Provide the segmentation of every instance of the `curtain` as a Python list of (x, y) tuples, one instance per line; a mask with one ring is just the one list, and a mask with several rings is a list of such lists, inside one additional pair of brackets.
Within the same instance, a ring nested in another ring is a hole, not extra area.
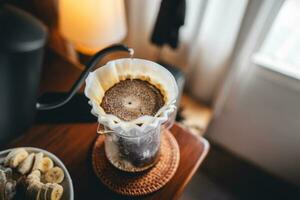
[(180, 29), (179, 48), (174, 50), (166, 46), (159, 48), (150, 43), (150, 39), (160, 5), (161, 0), (125, 0), (126, 4), (128, 23), (128, 34), (125, 42), (131, 47), (135, 48), (135, 57), (138, 57), (153, 60), (161, 60), (181, 68), (187, 75), (187, 83), (186, 88), (193, 96), (206, 103), (212, 103), (230, 67), (231, 60), (242, 22), (247, 9), (248, 0), (230, 0), (226, 1), (220, 0), (187, 0), (185, 25)]
[(224, 81), (222, 83), (217, 93), (217, 98), (213, 101), (214, 107), (214, 118), (219, 117), (222, 113), (226, 106), (227, 99), (241, 87), (243, 80), (247, 79), (248, 76), (253, 67), (248, 67), (252, 65), (252, 58), (254, 53), (259, 49), (267, 35), (267, 34), (272, 26), (273, 22), (285, 0), (265, 0), (261, 1), (253, 0), (248, 2), (247, 11), (244, 17), (242, 25), (241, 25), (238, 39), (236, 42), (234, 50), (232, 54), (233, 58), (230, 64), (230, 67)]

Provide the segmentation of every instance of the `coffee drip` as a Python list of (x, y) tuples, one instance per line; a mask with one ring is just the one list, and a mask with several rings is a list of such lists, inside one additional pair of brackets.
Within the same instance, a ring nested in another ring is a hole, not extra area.
[(178, 88), (175, 80), (171, 73), (163, 67), (156, 63), (147, 60), (132, 58), (125, 58), (112, 61), (91, 73), (86, 80), (85, 94), (89, 98), (89, 102), (92, 106), (92, 113), (98, 117), (98, 121), (102, 128), (98, 132), (105, 135), (105, 150), (106, 156), (112, 165), (123, 171), (134, 172), (143, 171), (153, 166), (158, 162), (160, 155), (161, 134), (173, 124), (176, 113), (176, 107), (175, 105), (178, 93)]

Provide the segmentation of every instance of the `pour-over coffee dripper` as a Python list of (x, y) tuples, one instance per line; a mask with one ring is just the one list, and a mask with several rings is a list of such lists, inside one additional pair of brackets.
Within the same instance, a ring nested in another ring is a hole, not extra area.
[[(153, 62), (147, 60), (127, 58), (111, 61), (95, 71), (90, 73), (86, 80), (85, 95), (89, 98), (89, 102), (92, 106), (92, 113), (98, 117), (99, 126), (98, 131), (101, 134), (105, 134), (105, 150), (108, 160), (116, 167), (121, 170), (132, 172), (142, 171), (151, 167), (159, 160), (159, 153), (161, 141), (161, 134), (173, 124), (176, 113), (176, 108), (175, 103), (177, 98), (178, 92), (177, 84), (172, 74), (163, 67)], [(154, 116), (145, 115), (130, 121), (125, 121), (114, 115), (106, 113), (100, 105), (106, 91), (114, 85), (125, 79), (137, 79), (146, 80), (161, 90), (165, 101), (163, 105)]]

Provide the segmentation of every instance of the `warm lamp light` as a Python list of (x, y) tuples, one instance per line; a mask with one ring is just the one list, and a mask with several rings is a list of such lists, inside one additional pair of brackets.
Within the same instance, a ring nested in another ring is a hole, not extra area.
[(125, 36), (127, 31), (125, 14), (124, 1), (122, 0), (59, 0), (59, 25), (61, 34), (64, 37), (74, 45), (75, 49), (84, 54), (92, 55), (96, 52), (114, 43), (120, 42)]

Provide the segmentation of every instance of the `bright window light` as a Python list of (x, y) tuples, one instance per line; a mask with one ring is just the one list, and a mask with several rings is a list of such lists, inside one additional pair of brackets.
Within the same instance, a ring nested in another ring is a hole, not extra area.
[(258, 52), (254, 54), (253, 58), (253, 62), (259, 65), (292, 77), (295, 78), (300, 79), (300, 11), (300, 0), (287, 0), (283, 5), (274, 22), (261, 47)]

